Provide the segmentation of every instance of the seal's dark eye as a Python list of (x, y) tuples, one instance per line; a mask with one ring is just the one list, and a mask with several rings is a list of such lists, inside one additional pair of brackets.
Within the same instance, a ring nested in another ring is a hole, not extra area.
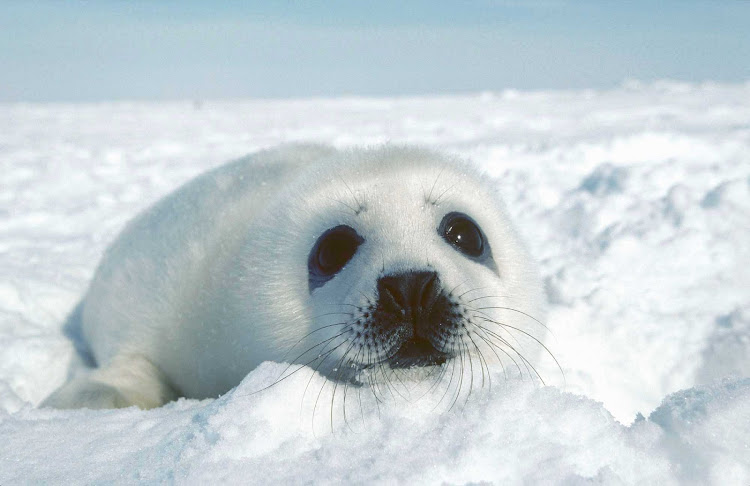
[(438, 230), (439, 234), (449, 243), (461, 252), (471, 257), (478, 258), (484, 254), (485, 248), (484, 236), (475, 222), (467, 216), (461, 213), (450, 213), (444, 217)]
[(347, 262), (351, 260), (363, 240), (352, 227), (341, 225), (328, 230), (318, 239), (309, 256), (308, 265), (310, 276), (310, 290), (322, 285), (345, 266)]

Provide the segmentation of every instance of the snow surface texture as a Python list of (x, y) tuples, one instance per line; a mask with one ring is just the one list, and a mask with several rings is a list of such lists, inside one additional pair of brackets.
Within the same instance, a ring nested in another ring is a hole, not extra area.
[[(0, 484), (27, 482), (300, 482), (460, 483), (484, 481), (577, 483), (750, 483), (750, 117), (750, 85), (692, 85), (664, 82), (646, 85), (630, 83), (609, 91), (487, 93), (473, 96), (184, 103), (26, 104), (0, 105), (0, 439)], [(565, 381), (549, 362), (543, 374), (553, 386), (543, 387), (500, 377), (449, 411), (419, 400), (393, 399), (380, 404), (367, 400), (347, 404), (347, 419), (331, 401), (332, 390), (322, 378), (301, 372), (260, 394), (250, 393), (276, 377), (286, 366), (269, 362), (250, 374), (238, 388), (217, 400), (181, 400), (156, 410), (71, 411), (39, 410), (33, 407), (62, 383), (78, 358), (61, 325), (84, 291), (103, 250), (127, 221), (139, 211), (200, 172), (247, 153), (287, 141), (316, 141), (341, 147), (389, 142), (422, 144), (470, 158), (499, 179), (510, 213), (541, 263), (550, 302), (551, 349), (564, 369)]]

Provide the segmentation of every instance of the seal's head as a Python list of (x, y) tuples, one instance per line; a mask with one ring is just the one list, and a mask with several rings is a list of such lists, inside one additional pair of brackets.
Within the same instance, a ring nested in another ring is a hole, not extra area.
[(264, 256), (251, 251), (243, 263), (248, 275), (264, 275), (264, 282), (250, 292), (249, 300), (267, 303), (252, 308), (266, 313), (253, 319), (272, 323), (269, 339), (290, 350), (285, 360), (312, 366), (332, 378), (348, 379), (365, 369), (431, 367), (455, 359), (469, 358), (478, 366), (499, 366), (530, 370), (539, 353), (544, 329), (542, 288), (535, 267), (510, 222), (495, 183), (468, 164), (430, 151), (388, 147), (375, 150), (344, 152), (307, 168), (281, 199), (285, 203), (272, 206), (262, 219), (265, 228), (254, 230), (247, 244), (255, 246), (254, 238), (273, 239), (256, 246), (274, 249)]

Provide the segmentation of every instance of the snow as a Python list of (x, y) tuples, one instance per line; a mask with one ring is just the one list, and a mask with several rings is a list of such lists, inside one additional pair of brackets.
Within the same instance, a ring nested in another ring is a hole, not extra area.
[[(750, 478), (750, 85), (629, 82), (610, 91), (510, 91), (458, 96), (91, 104), (0, 104), (0, 484), (25, 482), (203, 482), (460, 483), (488, 481), (502, 483), (678, 483), (749, 484)], [(83, 292), (105, 247), (132, 216), (192, 177), (232, 158), (287, 141), (325, 142), (341, 147), (389, 142), (424, 144), (472, 159), (498, 179), (513, 217), (540, 262), (550, 301), (550, 348), (564, 369), (564, 379), (550, 359), (543, 373), (550, 387), (493, 375), (492, 388), (484, 387), (451, 408), (396, 395), (379, 402), (350, 390), (344, 419), (340, 390), (333, 402), (331, 384), (305, 370), (259, 394), (251, 393), (283, 372), (284, 364), (266, 363), (248, 376), (238, 388), (215, 400), (181, 400), (156, 410), (62, 411), (34, 408), (81, 365), (61, 326)]]

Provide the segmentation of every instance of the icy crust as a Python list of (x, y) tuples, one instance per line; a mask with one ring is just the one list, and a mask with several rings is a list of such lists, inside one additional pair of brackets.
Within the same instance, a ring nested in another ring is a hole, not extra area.
[[(666, 398), (648, 420), (640, 419), (630, 426), (622, 425), (598, 402), (551, 387), (539, 388), (524, 382), (498, 380), (448, 411), (435, 409), (428, 400), (405, 400), (396, 396), (380, 402), (353, 398), (346, 423), (337, 405), (330, 414), (332, 385), (307, 369), (262, 392), (253, 394), (284, 371), (285, 365), (266, 363), (248, 376), (238, 388), (216, 400), (195, 401), (183, 400), (149, 412), (132, 409), (104, 412), (81, 411), (65, 412), (27, 408), (0, 419), (0, 483), (51, 482), (96, 482), (261, 483), (299, 484), (314, 480), (342, 484), (459, 484), (488, 481), (504, 484), (581, 484), (589, 482), (611, 484), (748, 484), (750, 469), (747, 438), (750, 431), (750, 378), (680, 392)], [(317, 400), (319, 408), (313, 418), (311, 410)], [(304, 388), (315, 391), (301, 396)]]

